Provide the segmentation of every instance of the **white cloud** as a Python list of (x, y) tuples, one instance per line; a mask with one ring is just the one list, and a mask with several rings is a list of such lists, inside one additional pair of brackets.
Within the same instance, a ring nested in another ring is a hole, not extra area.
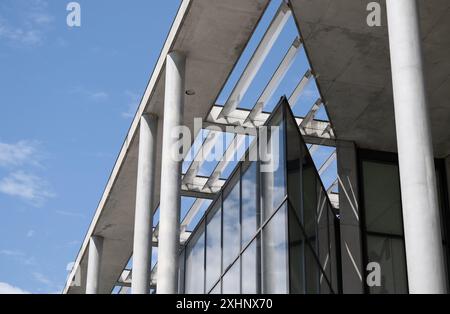
[(83, 86), (76, 86), (69, 88), (68, 92), (71, 94), (83, 95), (82, 96), (87, 98), (92, 101), (98, 102), (102, 102), (108, 100), (109, 96), (107, 92), (99, 90), (91, 90)]
[(49, 286), (53, 284), (51, 280), (46, 277), (46, 276), (41, 273), (37, 272), (33, 272), (32, 274), (35, 280), (41, 283)]
[(19, 170), (10, 174), (6, 177), (0, 180), (0, 192), (10, 196), (14, 196), (30, 202), (35, 206), (40, 207), (47, 199), (55, 197), (54, 193), (50, 191), (48, 183), (43, 179), (39, 177), (32, 174), (27, 173), (23, 171)]
[(134, 92), (130, 91), (126, 90), (128, 91), (125, 91), (125, 95), (128, 99), (128, 101), (126, 105), (127, 111), (123, 112), (121, 114), (123, 118), (128, 119), (132, 118), (135, 116), (141, 97), (140, 95)]
[(17, 260), (19, 262), (24, 265), (31, 266), (37, 265), (36, 264), (36, 260), (35, 258), (31, 256), (32, 257), (27, 256), (24, 252), (15, 250), (0, 250), (0, 255)]
[(82, 218), (82, 219), (86, 218), (86, 216), (80, 213), (66, 211), (60, 210), (56, 210), (55, 212), (60, 215), (69, 217), (78, 218)]
[(1, 282), (0, 283), (0, 294), (29, 294), (31, 293), (22, 289), (11, 285), (7, 283)]
[(30, 238), (34, 236), (35, 235), (35, 231), (33, 230), (29, 230), (26, 235), (26, 237)]
[(42, 35), (40, 31), (34, 30), (25, 30), (21, 28), (14, 28), (9, 25), (4, 21), (0, 20), (0, 37), (10, 41), (17, 42), (27, 45), (34, 45), (42, 43)]
[(37, 160), (39, 159), (38, 149), (39, 143), (35, 141), (20, 141), (14, 144), (4, 143), (0, 142), (0, 166), (4, 167), (9, 166), (17, 166), (22, 165), (28, 163), (34, 164), (38, 164)]
[(98, 102), (107, 100), (109, 96), (106, 92), (101, 91), (97, 92), (90, 92), (88, 97), (95, 101), (99, 101)]
[[(17, 7), (13, 7), (14, 12), (19, 12), (14, 16), (12, 17), (8, 14), (8, 19), (0, 15), (0, 38), (10, 43), (19, 44), (25, 46), (35, 46), (43, 43), (46, 31), (48, 30), (48, 26), (55, 20), (48, 12), (48, 2), (41, 0), (33, 0), (25, 3), (17, 3)], [(13, 18), (15, 19), (13, 23)]]
[(0, 250), (0, 255), (3, 255), (9, 257), (22, 257), (26, 255), (23, 252), (10, 250)]

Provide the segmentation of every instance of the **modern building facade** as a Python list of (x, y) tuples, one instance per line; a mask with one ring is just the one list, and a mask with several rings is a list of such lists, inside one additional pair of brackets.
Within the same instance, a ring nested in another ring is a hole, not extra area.
[[(450, 44), (446, 35), (450, 25), (450, 2), (437, 0), (391, 0), (369, 1), (327, 0), (183, 0), (83, 243), (63, 293), (242, 293), (246, 294), (271, 293), (447, 293), (450, 280), (449, 250), (447, 243), (449, 224), (450, 134), (448, 127), (450, 120)], [(372, 18), (381, 23), (369, 23)]]

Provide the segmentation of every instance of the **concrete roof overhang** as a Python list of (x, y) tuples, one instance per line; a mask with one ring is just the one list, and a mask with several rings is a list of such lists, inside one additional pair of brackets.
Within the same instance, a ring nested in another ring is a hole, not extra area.
[[(305, 46), (332, 123), (338, 139), (354, 141), (361, 147), (371, 149), (396, 152), (395, 126), (386, 13), (386, 0), (375, 1), (382, 5), (382, 27), (369, 27), (366, 22), (368, 13), (367, 4), (373, 0), (290, 0), (295, 17), (303, 37)], [(425, 66), (435, 157), (447, 157), (450, 153), (450, 134), (449, 130), (450, 112), (450, 0), (419, 0)]]
[[(195, 117), (206, 118), (217, 97), (248, 42), (268, 4), (269, 0), (183, 0), (145, 92), (140, 105), (119, 155), (93, 219), (78, 255), (75, 264), (64, 289), (64, 293), (85, 293), (89, 239), (91, 235), (99, 235), (105, 238), (101, 268), (100, 293), (110, 293), (132, 254), (136, 177), (139, 140), (139, 121), (142, 114), (147, 112), (158, 115), (160, 119), (158, 141), (157, 164), (161, 164), (161, 148), (165, 74), (165, 60), (168, 53), (174, 50), (181, 51), (187, 55), (186, 75), (186, 89), (195, 90), (195, 95), (186, 97), (183, 123), (193, 131), (193, 122)], [(160, 167), (156, 167), (156, 194), (154, 206), (155, 210), (159, 204), (160, 190)], [(71, 282), (78, 277), (81, 285), (71, 286)]]

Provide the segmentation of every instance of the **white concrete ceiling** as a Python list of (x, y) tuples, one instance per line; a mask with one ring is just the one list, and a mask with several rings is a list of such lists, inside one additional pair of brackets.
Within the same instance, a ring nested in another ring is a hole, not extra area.
[[(360, 147), (388, 151), (396, 151), (395, 123), (394, 116), (390, 67), (388, 35), (385, 6), (385, 0), (378, 1), (382, 6), (382, 27), (369, 27), (366, 22), (368, 12), (367, 5), (372, 0), (290, 0), (299, 27), (313, 68), (318, 77), (317, 80), (326, 104), (329, 115), (338, 138), (355, 141)], [(427, 81), (428, 85), (431, 123), (435, 153), (436, 157), (444, 157), (450, 154), (450, 35), (450, 0), (419, 0)]]

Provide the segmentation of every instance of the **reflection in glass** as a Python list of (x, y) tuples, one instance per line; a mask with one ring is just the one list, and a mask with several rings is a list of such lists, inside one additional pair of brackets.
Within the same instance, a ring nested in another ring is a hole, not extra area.
[(189, 242), (186, 253), (186, 268), (185, 289), (186, 294), (200, 294), (204, 293), (204, 242), (205, 238), (204, 233), (204, 224), (198, 230), (194, 238)]
[(240, 260), (237, 260), (232, 266), (226, 273), (223, 278), (222, 283), (222, 293), (225, 294), (239, 294), (240, 292)]
[(258, 289), (260, 277), (259, 256), (258, 251), (260, 251), (259, 246), (259, 237), (252, 242), (242, 255), (242, 276), (241, 280), (242, 284), (242, 294), (255, 294), (259, 293), (259, 289)]
[(305, 268), (304, 270), (305, 242), (304, 235), (302, 231), (301, 227), (295, 215), (294, 208), (293, 210), (291, 206), (289, 213), (289, 258), (290, 266), (289, 264), (290, 278), (290, 293), (295, 294), (301, 294), (305, 293), (304, 280), (304, 276)]
[(376, 293), (401, 294), (408, 293), (405, 259), (405, 254), (403, 240), (400, 238), (394, 238), (379, 236), (369, 235), (367, 236), (368, 256), (368, 262), (376, 262), (380, 264), (381, 270), (381, 287), (370, 287), (370, 293)]
[(318, 197), (317, 193), (320, 188), (318, 188), (318, 182), (317, 172), (313, 161), (309, 154), (306, 155), (303, 161), (303, 174), (302, 178), (303, 194), (303, 217), (301, 217), (305, 230), (307, 237), (310, 242), (312, 246), (315, 246), (316, 234), (316, 214), (318, 206)]
[(242, 245), (246, 245), (254, 236), (259, 226), (258, 202), (257, 169), (257, 165), (254, 161), (242, 176), (242, 241)]
[(219, 277), (221, 273), (221, 217), (220, 198), (212, 210), (208, 215), (206, 231), (207, 232), (206, 241), (206, 291), (209, 291), (215, 283)]
[(210, 292), (209, 294), (221, 294), (221, 282), (219, 281), (216, 285)]
[(260, 145), (261, 164), (260, 168), (261, 174), (261, 190), (263, 217), (263, 221), (267, 220), (270, 216), (278, 207), (284, 199), (286, 195), (285, 156), (285, 140), (284, 125), (280, 111), (271, 120), (271, 127), (267, 129), (267, 133), (265, 137), (260, 134), (259, 146)]
[(400, 183), (398, 165), (367, 161), (363, 161), (363, 175), (365, 218), (367, 231), (385, 233), (399, 235), (403, 235), (401, 202)]
[[(223, 268), (224, 270), (230, 265), (240, 252), (240, 185), (238, 180), (235, 185), (231, 185), (231, 191), (227, 194), (225, 194), (223, 204)], [(239, 179), (238, 173), (235, 179)]]
[(288, 292), (288, 242), (286, 231), (287, 221), (286, 204), (284, 204), (264, 228), (262, 236), (263, 246), (263, 293), (270, 294), (282, 294)]

